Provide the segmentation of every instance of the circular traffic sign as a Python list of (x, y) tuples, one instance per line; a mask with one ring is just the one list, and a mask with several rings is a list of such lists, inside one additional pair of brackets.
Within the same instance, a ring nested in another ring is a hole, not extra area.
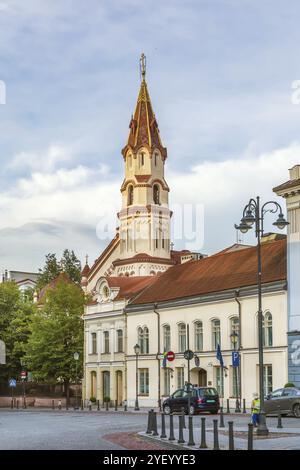
[(167, 354), (167, 360), (171, 362), (172, 361), (175, 359), (175, 353), (173, 351), (169, 351)]
[(193, 351), (189, 350), (186, 350), (184, 353), (184, 357), (186, 360), (190, 360), (193, 359), (194, 355)]

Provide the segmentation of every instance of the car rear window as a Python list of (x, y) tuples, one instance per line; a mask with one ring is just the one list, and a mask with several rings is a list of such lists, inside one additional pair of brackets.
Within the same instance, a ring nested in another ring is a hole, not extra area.
[(216, 389), (214, 388), (208, 388), (204, 389), (199, 389), (199, 392), (200, 396), (204, 396), (202, 397), (209, 396), (214, 396), (218, 395), (218, 393)]

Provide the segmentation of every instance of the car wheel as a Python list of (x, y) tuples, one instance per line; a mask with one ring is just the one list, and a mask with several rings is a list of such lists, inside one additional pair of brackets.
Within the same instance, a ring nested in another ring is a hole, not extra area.
[(293, 413), (294, 417), (299, 418), (300, 418), (300, 404), (295, 404), (293, 407)]
[(195, 406), (194, 405), (190, 405), (190, 409), (189, 407), (190, 413), (188, 414), (193, 415), (195, 414)]
[(213, 410), (215, 411), (210, 411), (210, 414), (214, 414), (212, 415), (217, 414), (218, 414), (218, 410)]
[(167, 415), (171, 414), (171, 407), (169, 405), (165, 405), (163, 408), (165, 414)]

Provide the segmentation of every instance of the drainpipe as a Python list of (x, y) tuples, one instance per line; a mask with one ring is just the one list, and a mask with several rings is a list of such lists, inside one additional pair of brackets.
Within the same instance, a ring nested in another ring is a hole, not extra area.
[(123, 310), (123, 313), (125, 317), (125, 332), (123, 345), (124, 349), (124, 401), (128, 406), (127, 391), (127, 313), (125, 307)]
[(160, 361), (159, 355), (160, 353), (160, 314), (157, 310), (157, 303), (155, 303), (154, 306), (154, 312), (157, 316), (157, 335), (158, 339), (157, 356), (158, 376), (158, 406), (160, 411), (162, 410), (161, 405), (161, 380)]
[[(235, 294), (235, 301), (237, 302), (238, 306), (239, 329), (239, 336), (238, 351), (243, 348), (242, 345), (242, 324), (241, 313), (242, 307), (241, 302), (239, 299), (240, 291), (236, 289)], [(239, 371), (239, 375), (240, 393), (240, 407), (242, 407), (242, 384), (241, 365), (241, 357), (240, 355)]]

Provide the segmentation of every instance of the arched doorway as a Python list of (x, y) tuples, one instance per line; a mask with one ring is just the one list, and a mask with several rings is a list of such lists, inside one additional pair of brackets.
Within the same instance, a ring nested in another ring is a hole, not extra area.
[(119, 406), (120, 405), (121, 407), (123, 400), (123, 382), (122, 371), (117, 371), (116, 374), (116, 398)]
[(198, 385), (201, 386), (207, 386), (207, 373), (205, 369), (200, 368), (198, 372)]
[(110, 401), (111, 400), (110, 393), (110, 373), (109, 371), (105, 371), (101, 374), (103, 374), (103, 402), (107, 401), (106, 400)]
[(97, 375), (95, 371), (92, 371), (91, 374), (91, 380), (90, 393), (90, 397), (96, 397), (97, 389)]

